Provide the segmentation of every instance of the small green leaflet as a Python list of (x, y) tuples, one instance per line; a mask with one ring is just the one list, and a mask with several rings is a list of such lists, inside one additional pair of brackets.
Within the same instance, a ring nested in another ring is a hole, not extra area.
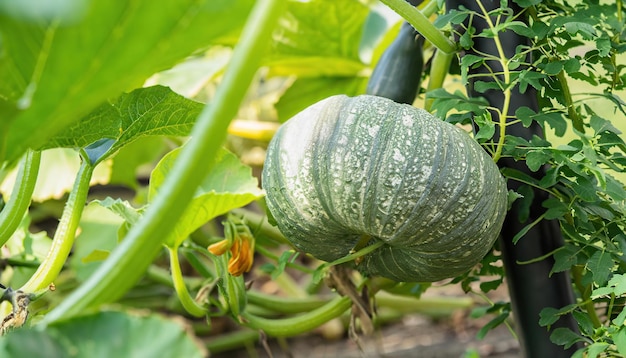
[(607, 286), (597, 288), (592, 291), (591, 297), (595, 299), (601, 296), (607, 296), (612, 294), (618, 296), (622, 295), (626, 293), (626, 275), (622, 274), (615, 274), (608, 282)]

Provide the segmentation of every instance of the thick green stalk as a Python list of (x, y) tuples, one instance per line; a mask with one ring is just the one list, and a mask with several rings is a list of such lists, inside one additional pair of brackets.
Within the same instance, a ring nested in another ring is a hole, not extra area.
[(557, 76), (563, 92), (563, 97), (565, 100), (569, 118), (572, 122), (574, 130), (575, 129), (584, 134), (584, 126), (582, 120), (576, 111), (573, 102), (571, 94), (565, 72), (561, 71)]
[(209, 339), (206, 343), (206, 346), (210, 353), (214, 354), (236, 349), (246, 346), (248, 344), (254, 344), (259, 340), (260, 332), (253, 330), (241, 330), (232, 333), (222, 334), (214, 338)]
[(408, 22), (429, 41), (440, 50), (446, 53), (453, 53), (457, 50), (455, 44), (430, 22), (428, 18), (424, 14), (404, 0), (380, 0), (382, 2), (401, 16)]
[[(428, 93), (435, 89), (442, 88), (453, 58), (454, 58), (454, 54), (446, 53), (442, 51), (437, 50), (434, 56), (432, 61), (430, 74), (427, 87), (427, 93)], [(430, 98), (426, 98), (425, 103), (425, 107), (424, 109), (430, 112), (434, 100)]]
[(86, 158), (83, 158), (79, 171), (78, 171), (74, 185), (65, 205), (64, 210), (54, 236), (50, 250), (34, 274), (20, 289), (25, 292), (34, 293), (46, 289), (56, 279), (67, 259), (72, 248), (78, 227), (87, 198), (90, 182), (94, 168)]
[(0, 246), (4, 245), (7, 241), (18, 228), (30, 204), (32, 195), (34, 191), (40, 164), (41, 152), (29, 150), (24, 157), (20, 165), (11, 196), (9, 200), (0, 213)]
[(325, 299), (313, 296), (299, 297), (281, 297), (274, 295), (264, 294), (257, 291), (248, 291), (247, 293), (248, 303), (254, 305), (279, 313), (286, 314), (294, 314), (311, 311), (320, 307), (329, 302), (329, 299)]
[(170, 266), (174, 287), (184, 309), (190, 314), (196, 317), (202, 317), (207, 314), (207, 310), (195, 301), (189, 294), (180, 266), (177, 248), (168, 248), (170, 259)]
[(336, 298), (324, 305), (307, 313), (294, 317), (279, 319), (269, 319), (260, 317), (253, 315), (248, 312), (243, 312), (241, 316), (245, 325), (254, 329), (261, 330), (270, 336), (277, 337), (283, 337), (294, 336), (308, 332), (331, 320), (332, 319), (338, 317), (348, 310), (352, 304), (351, 299), (346, 296)]
[(239, 106), (257, 70), (271, 36), (274, 27), (285, 6), (285, 0), (266, 0), (257, 2), (248, 20), (223, 79), (213, 99), (200, 114), (191, 134), (192, 137), (181, 153), (156, 198), (139, 221), (134, 225), (120, 244), (83, 285), (66, 298), (58, 307), (46, 315), (42, 321), (44, 325), (68, 316), (74, 315), (91, 306), (112, 301), (120, 297), (131, 288), (145, 271), (161, 249), (162, 244), (183, 213), (201, 181), (213, 166), (213, 160), (225, 139), (227, 129)]

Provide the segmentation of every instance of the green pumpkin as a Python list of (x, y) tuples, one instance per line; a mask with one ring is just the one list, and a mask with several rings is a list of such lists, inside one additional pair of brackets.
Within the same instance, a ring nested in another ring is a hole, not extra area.
[(455, 126), (437, 119), (426, 111), (380, 97), (365, 95), (352, 98), (341, 95), (327, 98), (307, 108), (282, 125), (269, 145), (262, 178), (269, 210), (282, 233), (299, 249), (321, 260), (334, 261), (362, 247), (364, 237), (368, 246), (380, 240), (386, 243), (357, 262), (357, 269), (368, 275), (378, 275), (398, 281), (434, 281), (462, 274), (477, 264), (490, 249), (499, 234), (506, 213), (507, 191), (505, 181), (492, 159), (467, 133)]

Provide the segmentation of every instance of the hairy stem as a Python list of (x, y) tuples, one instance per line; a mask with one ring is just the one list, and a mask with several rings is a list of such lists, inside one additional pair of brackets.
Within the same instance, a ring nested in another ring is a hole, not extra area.
[(29, 150), (24, 157), (19, 167), (12, 193), (9, 200), (0, 213), (0, 246), (4, 245), (16, 230), (19, 226), (30, 204), (32, 195), (34, 191), (40, 164), (41, 152)]
[[(508, 67), (508, 60), (501, 42), (498, 31), (492, 31), (496, 34), (493, 39), (498, 55), (498, 60), (502, 67), (503, 82), (507, 85), (503, 92), (503, 99), (502, 108), (496, 111), (499, 116), (498, 120), (499, 128), (499, 137), (493, 157), (494, 162), (498, 162), (502, 154), (506, 134), (507, 118), (512, 96), (510, 83), (511, 77), (510, 71)], [(490, 17), (488, 12), (481, 1), (477, 0), (476, 3), (479, 6), (490, 29), (495, 29), (495, 25)]]
[(269, 319), (256, 316), (246, 312), (242, 313), (242, 317), (245, 325), (254, 329), (261, 330), (270, 336), (279, 337), (283, 337), (294, 336), (311, 331), (313, 329), (341, 315), (351, 307), (352, 301), (348, 296), (335, 298), (324, 305), (299, 316), (281, 319)]
[(83, 157), (80, 168), (77, 174), (75, 182), (64, 208), (60, 221), (54, 236), (50, 250), (33, 276), (19, 289), (25, 292), (31, 292), (35, 293), (45, 289), (56, 279), (67, 259), (72, 248), (78, 227), (86, 201), (90, 182), (94, 168), (86, 157)]
[(573, 128), (584, 134), (584, 129), (582, 120), (578, 115), (575, 109), (573, 102), (571, 93), (567, 79), (563, 70), (557, 76), (563, 92), (563, 96), (566, 102), (567, 109), (569, 118), (572, 120)]
[(170, 266), (174, 287), (184, 309), (193, 316), (197, 317), (201, 317), (205, 316), (207, 312), (206, 309), (196, 302), (190, 295), (187, 289), (186, 285), (180, 266), (177, 249), (168, 247), (168, 249), (170, 260)]
[[(442, 88), (443, 84), (448, 72), (451, 63), (454, 55), (437, 50), (434, 56), (432, 61), (426, 93), (433, 91), (435, 89)], [(434, 99), (428, 98), (425, 101), (425, 110), (430, 112)]]
[(582, 282), (583, 278), (583, 267), (580, 265), (574, 265), (571, 269), (571, 273), (573, 277), (574, 284), (578, 290), (584, 303), (585, 309), (595, 328), (598, 328), (602, 326), (602, 324), (596, 312), (595, 307), (591, 298), (591, 289), (589, 285), (584, 285)]

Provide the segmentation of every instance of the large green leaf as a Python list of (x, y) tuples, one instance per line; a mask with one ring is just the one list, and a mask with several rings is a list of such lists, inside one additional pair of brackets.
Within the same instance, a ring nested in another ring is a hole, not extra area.
[(234, 33), (241, 29), (254, 0), (186, 0), (155, 3), (147, 0), (91, 0), (83, 11), (61, 20), (35, 16), (23, 17), (0, 7), (0, 29), (3, 50), (0, 54), (0, 97), (4, 115), (0, 124), (0, 162), (5, 160), (14, 161), (29, 147), (39, 148), (54, 136), (107, 99), (118, 95), (123, 91), (139, 87), (145, 79), (156, 72), (166, 69), (198, 50), (215, 43), (231, 41)]
[[(182, 218), (178, 222), (166, 244), (171, 247), (178, 247), (188, 235), (210, 220), (231, 210), (245, 205), (263, 196), (263, 192), (258, 186), (258, 180), (252, 176), (251, 168), (242, 164), (236, 156), (226, 150), (222, 150), (216, 159), (213, 169), (201, 184)], [(159, 188), (180, 152), (180, 147), (171, 152), (162, 159), (152, 173), (149, 190), (149, 201), (154, 198)]]
[(116, 140), (107, 153), (113, 153), (125, 145), (141, 137), (152, 135), (164, 135), (179, 136), (188, 135), (197, 117), (204, 106), (203, 104), (187, 99), (162, 86), (140, 88), (119, 97), (113, 101), (102, 104), (52, 140), (45, 147), (84, 147), (103, 138), (110, 138)]
[(29, 357), (63, 358), (68, 357), (84, 358), (135, 357), (158, 357), (162, 358), (195, 357), (203, 357), (207, 355), (194, 340), (188, 336), (181, 325), (157, 315), (143, 316), (137, 316), (121, 312), (101, 312), (96, 314), (72, 319), (48, 326), (44, 331), (36, 329), (21, 329), (13, 331), (0, 339), (0, 356), (8, 358)]
[(74, 270), (76, 279), (81, 282), (88, 278), (108, 255), (110, 251), (114, 249), (118, 242), (118, 231), (123, 220), (98, 202), (91, 202), (85, 209), (80, 221), (80, 232), (75, 243), (69, 262), (70, 267)]
[(280, 28), (276, 31), (272, 45), (272, 50), (266, 64), (270, 65), (270, 75), (327, 76), (346, 76), (355, 75), (366, 67), (359, 57), (359, 49), (365, 21), (369, 12), (369, 8), (357, 0), (332, 1), (324, 0), (313, 0), (308, 2), (296, 1), (289, 2), (288, 10), (282, 19)]
[(284, 122), (305, 108), (316, 102), (328, 97), (339, 94), (344, 94), (350, 96), (355, 96), (364, 93), (367, 83), (367, 77), (352, 76), (350, 77), (330, 77), (308, 78), (299, 78), (287, 89), (275, 106), (278, 116), (280, 122)]

